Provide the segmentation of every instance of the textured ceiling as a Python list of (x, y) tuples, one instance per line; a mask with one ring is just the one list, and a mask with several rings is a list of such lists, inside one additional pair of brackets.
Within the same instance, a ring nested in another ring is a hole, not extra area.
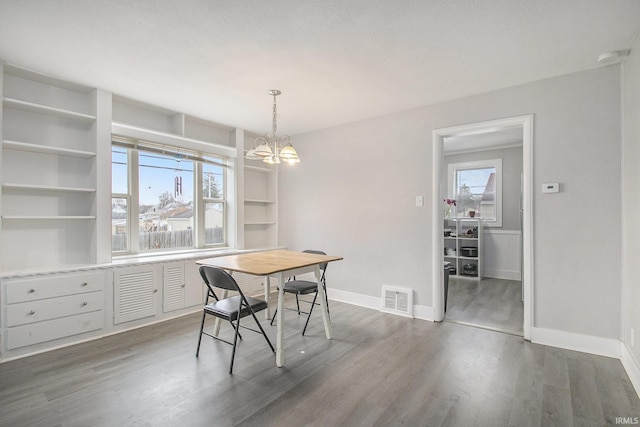
[(266, 90), (277, 88), (284, 93), (278, 98), (279, 130), (292, 135), (595, 67), (599, 53), (629, 48), (640, 27), (640, 1), (636, 0), (465, 0), (406, 0), (398, 1), (352, 0), (297, 1), (155, 0), (54, 0), (0, 0), (0, 59), (15, 64), (206, 119), (258, 133), (271, 129), (271, 99)]

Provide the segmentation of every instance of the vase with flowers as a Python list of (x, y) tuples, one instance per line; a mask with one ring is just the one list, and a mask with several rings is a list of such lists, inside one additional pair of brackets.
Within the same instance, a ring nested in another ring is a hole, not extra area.
[(451, 199), (448, 198), (443, 200), (446, 204), (444, 213), (444, 217), (446, 218), (450, 218), (452, 213), (452, 208), (456, 206), (457, 206), (456, 201), (455, 199)]

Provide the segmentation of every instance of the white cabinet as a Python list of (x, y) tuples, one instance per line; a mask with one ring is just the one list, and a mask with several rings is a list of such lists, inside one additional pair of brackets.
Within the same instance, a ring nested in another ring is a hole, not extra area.
[(163, 265), (163, 312), (169, 312), (185, 308), (204, 304), (204, 284), (198, 270), (198, 266), (192, 261), (187, 262), (176, 262)]
[[(0, 153), (1, 188), (0, 271), (93, 263), (98, 262), (97, 189), (99, 184), (104, 185), (104, 177), (98, 179), (98, 170), (105, 168), (96, 161), (98, 145), (109, 143), (108, 127), (101, 126), (96, 114), (106, 105), (104, 100), (108, 95), (95, 89), (69, 83), (9, 65), (2, 65), (2, 149)], [(110, 120), (109, 113), (100, 120)]]
[(115, 269), (113, 274), (114, 296), (114, 324), (118, 324), (147, 317), (155, 316), (158, 310), (160, 279), (162, 265), (151, 264), (132, 267), (126, 267)]
[(482, 220), (475, 218), (454, 218), (452, 219), (445, 219), (444, 230), (444, 261), (449, 262), (454, 266), (456, 272), (451, 272), (451, 277), (461, 277), (479, 280), (483, 279), (483, 225)]
[(3, 295), (3, 322), (4, 350), (10, 350), (99, 330), (104, 327), (104, 289), (106, 273), (102, 271), (94, 272), (35, 276), (23, 278), (4, 279), (2, 283)]

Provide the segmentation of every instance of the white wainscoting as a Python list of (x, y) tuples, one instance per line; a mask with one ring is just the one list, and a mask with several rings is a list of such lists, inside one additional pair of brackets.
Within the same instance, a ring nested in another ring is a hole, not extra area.
[(483, 249), (484, 257), (484, 276), (488, 277), (511, 280), (521, 280), (521, 261), (522, 257), (521, 234), (519, 230), (490, 230), (485, 229)]

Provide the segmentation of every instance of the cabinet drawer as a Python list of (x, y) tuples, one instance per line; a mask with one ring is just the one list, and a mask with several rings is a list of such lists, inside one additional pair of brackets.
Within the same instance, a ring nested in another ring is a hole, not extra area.
[(9, 350), (75, 335), (101, 329), (104, 322), (104, 315), (102, 311), (87, 313), (36, 323), (6, 329), (6, 341), (7, 349)]
[(103, 310), (103, 292), (99, 291), (97, 292), (85, 293), (81, 294), (13, 304), (6, 306), (6, 312), (7, 326), (10, 327), (44, 321), (62, 317)]
[(102, 291), (104, 286), (105, 278), (104, 272), (57, 275), (34, 277), (19, 279), (12, 279), (4, 282), (6, 289), (6, 304), (10, 304), (75, 294), (89, 292)]

